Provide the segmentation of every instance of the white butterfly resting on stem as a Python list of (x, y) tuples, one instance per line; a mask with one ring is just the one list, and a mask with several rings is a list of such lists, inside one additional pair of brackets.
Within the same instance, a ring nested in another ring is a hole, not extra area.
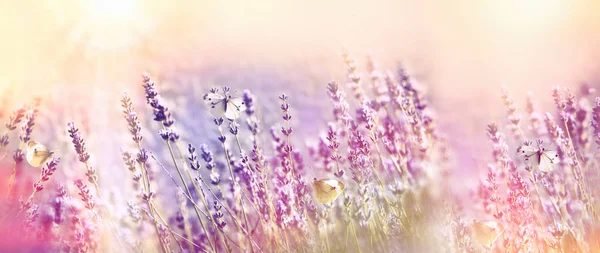
[(241, 116), (242, 112), (246, 110), (246, 106), (243, 98), (239, 97), (234, 97), (229, 93), (230, 89), (226, 87), (223, 87), (222, 90), (215, 88), (211, 89), (209, 93), (205, 94), (203, 98), (205, 102), (209, 107), (210, 112), (216, 117), (226, 117), (227, 119), (234, 120)]
[(519, 147), (517, 151), (519, 156), (523, 157), (526, 164), (532, 168), (536, 168), (545, 173), (551, 172), (559, 161), (559, 157), (556, 151), (547, 150), (540, 145), (536, 146), (532, 145), (524, 145)]

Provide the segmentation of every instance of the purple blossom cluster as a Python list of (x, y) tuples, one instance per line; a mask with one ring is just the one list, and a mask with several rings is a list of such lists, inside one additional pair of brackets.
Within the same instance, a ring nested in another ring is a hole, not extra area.
[(164, 103), (158, 92), (155, 87), (155, 83), (147, 73), (142, 74), (143, 83), (143, 87), (145, 90), (145, 94), (147, 103), (153, 108), (154, 120), (162, 123), (167, 128), (172, 126), (175, 122), (171, 115), (168, 107)]
[[(116, 179), (124, 172), (129, 183), (110, 188), (100, 185), (84, 138), (74, 122), (67, 124), (67, 131), (75, 152), (73, 164), (66, 158), (50, 157), (33, 180), (26, 171), (20, 181), (33, 183), (33, 190), (16, 187), (13, 195), (21, 200), (1, 208), (7, 218), (13, 217), (20, 233), (43, 240), (55, 252), (372, 252), (593, 252), (600, 244), (597, 239), (600, 234), (596, 211), (598, 190), (597, 153), (600, 142), (600, 100), (591, 88), (582, 88), (578, 93), (557, 87), (551, 90), (557, 112), (541, 112), (533, 96), (528, 96), (522, 114), (518, 102), (504, 88), (498, 102), (507, 106), (503, 121), (486, 125), (485, 132), (491, 147), (481, 172), (481, 177), (471, 198), (462, 198), (454, 191), (468, 184), (453, 174), (458, 170), (445, 136), (438, 126), (429, 95), (402, 65), (395, 71), (381, 70), (370, 55), (363, 66), (346, 51), (341, 56), (347, 70), (339, 81), (330, 81), (320, 89), (330, 102), (325, 123), (300, 112), (301, 96), (283, 94), (272, 97), (246, 89), (240, 93), (229, 86), (218, 88), (200, 87), (212, 100), (209, 104), (185, 97), (167, 108), (172, 92), (159, 93), (162, 84), (143, 73), (142, 86), (145, 100), (152, 112), (151, 121), (158, 125), (156, 136), (141, 136), (145, 117), (133, 108), (138, 97), (123, 94), (120, 101), (124, 138), (110, 138), (111, 142), (128, 141), (121, 144), (120, 160), (123, 171), (103, 177), (103, 181)], [(33, 130), (43, 123), (37, 109), (18, 109), (8, 118), (5, 134), (0, 137), (1, 148), (8, 147), (11, 132), (21, 126), (20, 141), (25, 143), (36, 138)], [(16, 147), (12, 166), (24, 166), (28, 150)], [(303, 127), (306, 121), (321, 129), (320, 134), (307, 136)], [(175, 131), (173, 114), (180, 114), (182, 131)], [(204, 129), (206, 124), (214, 127), (201, 134), (184, 128)], [(98, 140), (92, 131), (84, 127), (90, 142)], [(204, 125), (198, 126), (186, 121), (201, 117)], [(53, 184), (58, 185), (56, 191), (42, 191)], [(210, 111), (213, 117), (206, 119), (200, 111)], [(191, 116), (184, 112), (193, 107)], [(232, 111), (242, 105), (244, 110)]]
[(70, 122), (69, 124), (68, 122), (68, 132), (73, 144), (73, 146), (80, 162), (85, 163), (89, 160), (90, 156), (87, 150), (85, 141), (82, 137), (80, 132), (78, 128), (77, 129), (74, 122)]
[[(487, 175), (478, 188), (477, 199), (483, 206), (484, 213), (474, 214), (481, 220), (491, 220), (502, 228), (500, 236), (489, 245), (481, 245), (485, 248), (497, 251), (521, 252), (525, 251), (546, 252), (552, 249), (567, 252), (593, 252), (595, 248), (595, 240), (577, 239), (573, 233), (580, 233), (585, 239), (597, 234), (584, 228), (594, 221), (595, 213), (592, 198), (596, 193), (596, 186), (589, 184), (597, 181), (598, 173), (588, 168), (595, 167), (595, 156), (596, 148), (591, 141), (596, 142), (598, 98), (593, 97), (593, 89), (584, 87), (579, 98), (571, 90), (552, 87), (552, 96), (558, 113), (540, 112), (532, 96), (528, 95), (525, 108), (528, 119), (529, 127), (521, 128), (521, 118), (514, 102), (505, 89), (501, 97), (508, 109), (507, 127), (517, 142), (513, 144), (506, 139), (497, 124), (488, 125), (487, 134), (493, 148), (493, 160), (488, 165)], [(478, 242), (485, 239), (476, 229), (473, 233)]]

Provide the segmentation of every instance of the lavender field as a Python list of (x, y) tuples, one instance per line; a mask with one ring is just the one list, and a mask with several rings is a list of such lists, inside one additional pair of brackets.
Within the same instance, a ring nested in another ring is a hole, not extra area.
[(600, 4), (594, 1), (531, 0), (442, 2), (438, 1), (238, 1), (44, 0), (37, 2), (0, 2), (0, 135), (0, 252), (489, 252), (600, 252), (600, 130)]

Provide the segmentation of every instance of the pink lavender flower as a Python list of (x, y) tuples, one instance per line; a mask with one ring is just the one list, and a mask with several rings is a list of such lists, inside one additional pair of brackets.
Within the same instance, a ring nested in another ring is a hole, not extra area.
[(33, 127), (35, 124), (35, 118), (39, 109), (35, 108), (36, 107), (32, 108), (30, 112), (26, 115), (24, 124), (22, 126), (22, 130), (19, 138), (23, 143), (27, 143), (30, 140), (32, 131), (33, 131)]
[(75, 179), (75, 185), (79, 190), (79, 195), (84, 203), (86, 208), (90, 210), (94, 210), (95, 204), (94, 198), (89, 189), (83, 182), (81, 179), (77, 179), (76, 181)]
[(25, 231), (30, 233), (34, 233), (36, 228), (35, 224), (34, 224), (39, 216), (39, 205), (35, 204), (33, 204), (28, 210), (27, 208), (26, 214)]
[(522, 141), (523, 135), (520, 124), (521, 120), (521, 115), (517, 114), (517, 110), (516, 105), (513, 99), (510, 95), (505, 87), (503, 87), (502, 98), (507, 109), (508, 119), (509, 123), (508, 128), (512, 131), (515, 138), (518, 142)]
[(132, 136), (132, 140), (137, 144), (140, 144), (143, 139), (141, 135), (141, 128), (140, 123), (135, 110), (133, 107), (131, 100), (127, 94), (128, 93), (124, 93), (121, 100), (121, 105), (123, 109), (124, 116), (128, 123), (128, 128)]
[(593, 138), (597, 145), (600, 145), (600, 97), (596, 97), (594, 101), (594, 105), (592, 115), (592, 121), (591, 125), (593, 128)]
[(10, 116), (9, 117), (8, 123), (7, 121), (5, 125), (7, 129), (7, 130), (11, 131), (16, 129), (18, 124), (20, 123), (25, 115), (26, 111), (25, 107), (22, 107), (12, 112), (14, 113)]
[(334, 109), (333, 108), (334, 117), (336, 121), (340, 121), (347, 125), (351, 119), (351, 117), (349, 114), (349, 106), (347, 101), (345, 97), (345, 93), (343, 91), (335, 81), (330, 81), (327, 86), (328, 94), (333, 103)]
[(40, 178), (34, 185), (34, 191), (37, 192), (43, 190), (43, 183), (49, 181), (50, 177), (56, 172), (59, 161), (60, 163), (60, 158), (58, 157), (54, 157), (53, 159), (46, 163), (45, 167), (43, 167), (41, 173)]

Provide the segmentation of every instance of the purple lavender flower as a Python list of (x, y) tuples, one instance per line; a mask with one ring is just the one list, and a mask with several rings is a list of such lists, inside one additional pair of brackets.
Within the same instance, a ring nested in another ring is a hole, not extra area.
[(14, 153), (13, 155), (13, 159), (16, 164), (20, 164), (23, 160), (24, 158), (24, 154), (21, 149), (17, 148)]
[(34, 185), (34, 191), (37, 192), (43, 190), (43, 183), (49, 180), (52, 175), (56, 172), (59, 161), (60, 163), (60, 158), (58, 157), (53, 157), (53, 159), (46, 163), (46, 166), (42, 169), (39, 181), (37, 181)]
[(54, 217), (54, 222), (57, 224), (61, 224), (64, 220), (65, 198), (65, 197), (67, 193), (65, 188), (63, 184), (58, 184), (57, 188), (56, 189), (56, 197), (52, 203), (51, 204), (55, 214)]
[(38, 109), (36, 108), (31, 109), (27, 115), (26, 115), (24, 124), (22, 126), (22, 131), (19, 138), (23, 143), (27, 143), (30, 140), (32, 131), (35, 124), (34, 121), (37, 114)]
[(72, 142), (74, 146), (76, 152), (78, 156), (80, 162), (85, 163), (89, 160), (90, 156), (86, 148), (85, 142), (81, 136), (79, 129), (76, 128), (74, 122), (70, 122), (69, 124), (68, 122), (68, 131), (69, 135), (72, 139)]
[(83, 182), (81, 179), (77, 179), (76, 181), (75, 179), (75, 185), (79, 190), (79, 194), (87, 209), (92, 210), (94, 209), (95, 205), (95, 203), (94, 198), (89, 189)]
[(197, 158), (198, 158), (195, 151), (196, 151), (196, 149), (192, 144), (188, 144), (188, 150), (189, 154), (188, 159), (190, 164), (190, 168), (193, 170), (198, 171), (200, 167), (200, 164)]
[(209, 145), (203, 144), (200, 146), (201, 154), (202, 152), (201, 156), (203, 160), (207, 163), (206, 168), (209, 170), (213, 170), (211, 169), (215, 168), (214, 159), (213, 155), (208, 146)]
[(512, 131), (515, 138), (518, 142), (522, 141), (523, 137), (523, 134), (521, 130), (520, 124), (521, 120), (521, 116), (517, 114), (516, 104), (514, 102), (507, 89), (503, 87), (502, 98), (507, 109), (509, 125), (508, 126), (511, 131)]
[(600, 145), (600, 97), (596, 97), (594, 101), (594, 105), (592, 115), (592, 121), (591, 125), (593, 128), (593, 138), (597, 145)]
[(141, 148), (143, 149), (140, 149), (137, 155), (136, 161), (140, 164), (144, 164), (148, 161), (149, 155), (149, 151), (146, 151), (148, 150)]
[(133, 107), (131, 100), (127, 94), (128, 93), (124, 93), (121, 100), (121, 105), (123, 109), (124, 116), (128, 123), (128, 128), (132, 136), (133, 141), (137, 144), (140, 144), (143, 139), (141, 135), (141, 128), (140, 123), (135, 110)]
[(153, 109), (153, 113), (155, 117), (154, 120), (162, 123), (165, 127), (169, 127), (173, 125), (175, 121), (174, 120), (171, 115), (168, 108), (164, 103), (155, 87), (155, 83), (154, 82), (147, 73), (144, 73), (142, 77), (143, 77), (143, 86), (145, 91), (147, 102)]
[(369, 130), (373, 130), (374, 124), (374, 116), (375, 112), (373, 110), (368, 104), (364, 103), (363, 103), (361, 107), (357, 110), (357, 120), (359, 123), (363, 123), (365, 124), (365, 128)]
[(172, 129), (170, 128), (166, 129), (164, 129), (159, 131), (159, 134), (163, 140), (171, 142), (176, 142), (180, 138), (179, 134)]
[(217, 126), (221, 126), (223, 124), (224, 120), (222, 117), (215, 117), (213, 120), (214, 124)]
[(348, 85), (352, 90), (356, 99), (361, 103), (365, 100), (365, 95), (363, 90), (360, 84), (360, 78), (361, 80), (360, 74), (356, 72), (357, 66), (356, 62), (349, 54), (347, 50), (344, 50), (342, 56), (345, 63), (347, 67), (347, 71), (348, 75), (347, 76), (349, 81)]
[(221, 211), (222, 207), (222, 206), (219, 202), (215, 200), (213, 205), (214, 211), (213, 217), (219, 229), (222, 230), (224, 229), (227, 223), (225, 222), (224, 215)]
[(159, 239), (161, 240), (164, 245), (169, 245), (171, 241), (171, 239), (169, 235), (169, 228), (166, 226), (162, 224), (158, 224)]
[(26, 211), (26, 216), (25, 231), (30, 233), (34, 231), (35, 227), (34, 222), (35, 224), (35, 222), (39, 216), (39, 205), (34, 204), (27, 210)]
[(124, 160), (126, 167), (127, 165), (128, 170), (135, 173), (136, 171), (136, 160), (131, 153), (127, 151), (123, 151), (121, 154), (122, 156), (123, 162)]
[(233, 135), (237, 135), (239, 131), (239, 124), (235, 121), (230, 121), (229, 128), (230, 133)]
[(2, 148), (6, 147), (9, 143), (9, 137), (8, 133), (6, 134), (5, 134), (1, 136), (0, 137), (0, 148)]
[(255, 96), (247, 89), (243, 91), (243, 100), (246, 107), (246, 113), (248, 116), (252, 116), (255, 112), (254, 102), (255, 98)]
[(217, 167), (215, 163), (214, 157), (210, 149), (206, 144), (202, 144), (200, 147), (201, 156), (204, 161), (206, 164), (206, 168), (210, 171), (210, 175), (209, 176), (213, 185), (218, 185), (220, 182), (221, 177), (219, 173), (218, 173), (216, 169)]
[(340, 121), (347, 125), (348, 121), (352, 118), (349, 114), (349, 106), (347, 100), (346, 102), (345, 94), (343, 91), (335, 81), (328, 82), (328, 94), (331, 99), (333, 103), (334, 109), (333, 108), (334, 117), (336, 121)]

